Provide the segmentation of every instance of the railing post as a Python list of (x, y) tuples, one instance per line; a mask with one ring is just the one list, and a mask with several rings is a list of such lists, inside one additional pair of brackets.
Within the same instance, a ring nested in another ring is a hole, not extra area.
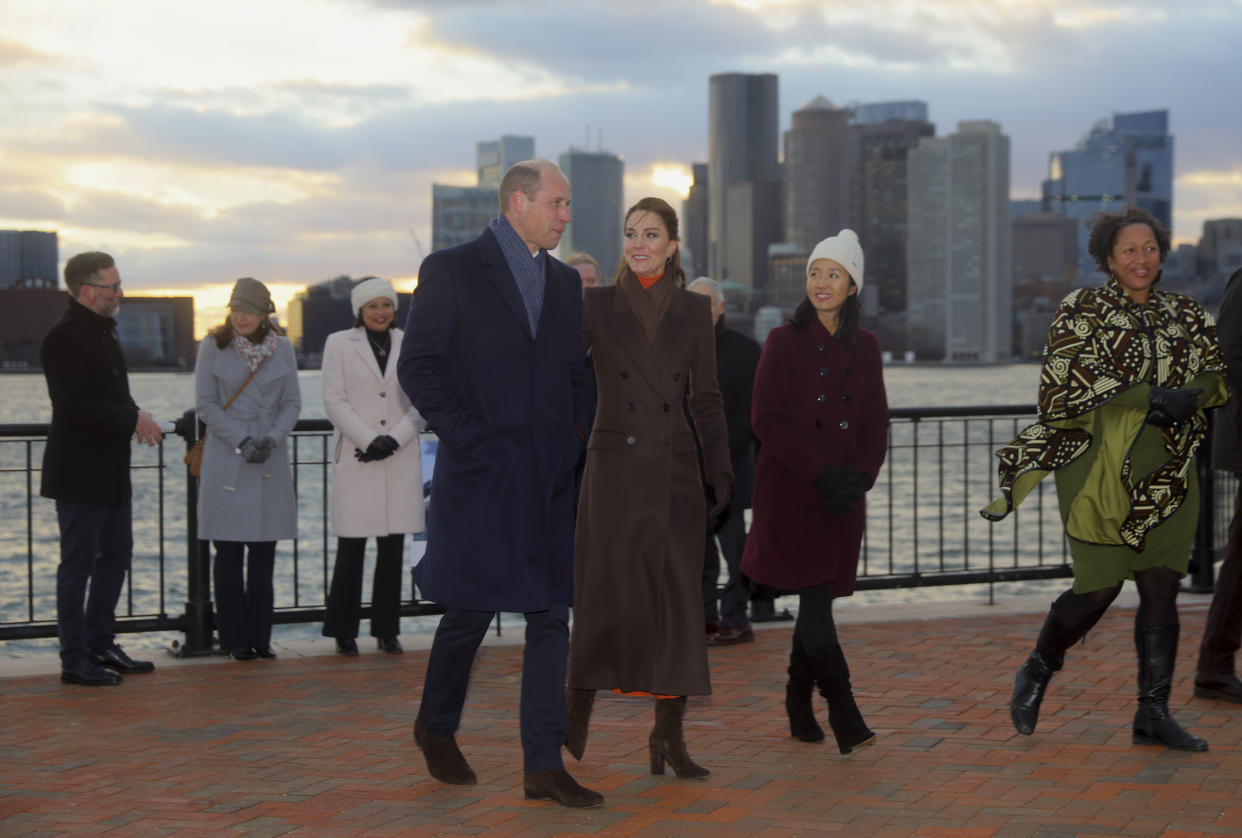
[(1215, 475), (1212, 463), (1212, 444), (1214, 411), (1206, 411), (1207, 431), (1203, 442), (1197, 452), (1195, 466), (1198, 474), (1200, 502), (1197, 528), (1190, 562), (1188, 590), (1195, 593), (1212, 593), (1214, 589), (1215, 535)]
[[(185, 606), (186, 627), (184, 644), (175, 642), (169, 652), (178, 657), (192, 657), (219, 653), (213, 646), (213, 605), (210, 593), (210, 544), (197, 538), (197, 501), (198, 479), (189, 474), (188, 465), (185, 469), (186, 497), (187, 600)], [(177, 430), (186, 440), (187, 452), (201, 433), (205, 433), (205, 427), (198, 423), (194, 410), (187, 410), (177, 422)]]

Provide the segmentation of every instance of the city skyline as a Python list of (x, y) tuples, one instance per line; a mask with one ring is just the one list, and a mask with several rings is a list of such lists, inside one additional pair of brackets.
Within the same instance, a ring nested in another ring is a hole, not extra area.
[(1187, 4), (1173, 11), (1153, 2), (937, 2), (868, 6), (771, 0), (670, 3), (646, 29), (642, 45), (598, 33), (634, 31), (638, 23), (623, 3), (587, 2), (551, 11), (505, 2), (444, 7), (408, 0), (273, 0), (179, 4), (175, 15), (136, 0), (101, 5), (69, 0), (30, 4), (0, 0), (6, 30), (0, 36), (0, 228), (58, 230), (62, 257), (90, 248), (116, 254), (128, 291), (195, 294), (201, 311), (221, 310), (236, 276), (256, 275), (272, 286), (281, 305), (301, 286), (340, 274), (389, 276), (407, 289), (431, 237), (431, 183), (474, 184), (475, 142), (507, 134), (533, 135), (539, 155), (555, 160), (566, 150), (606, 148), (625, 159), (625, 201), (656, 193), (680, 207), (693, 163), (708, 160), (708, 77), (714, 73), (773, 73), (779, 78), (779, 131), (788, 131), (792, 113), (821, 95), (835, 104), (922, 99), (940, 137), (964, 120), (991, 119), (1012, 139), (1012, 197), (1037, 198), (1051, 153), (1074, 147), (1092, 124), (1117, 112), (1168, 109), (1175, 145), (1173, 229), (1177, 241), (1197, 240), (1206, 219), (1242, 216), (1242, 109), (1222, 101), (1221, 85), (1240, 69), (1231, 37), (1242, 23), (1242, 4), (1225, 0)]

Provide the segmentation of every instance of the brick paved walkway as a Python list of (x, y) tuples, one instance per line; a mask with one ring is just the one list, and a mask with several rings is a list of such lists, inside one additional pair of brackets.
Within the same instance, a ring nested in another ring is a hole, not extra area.
[(1179, 720), (1212, 744), (1208, 753), (1188, 754), (1130, 744), (1135, 666), (1131, 640), (1132, 608), (1110, 612), (1053, 682), (1038, 732), (1030, 738), (1014, 734), (1006, 714), (1013, 673), (1034, 640), (1040, 618), (1029, 614), (867, 623), (842, 628), (860, 703), (879, 740), (875, 746), (843, 758), (829, 745), (805, 745), (789, 738), (783, 712), (783, 667), (790, 625), (761, 630), (754, 645), (710, 650), (715, 696), (690, 702), (687, 735), (693, 757), (714, 771), (705, 782), (650, 777), (644, 747), (652, 716), (649, 702), (601, 695), (585, 760), (569, 768), (585, 784), (606, 793), (608, 807), (584, 812), (522, 799), (516, 713), (521, 648), (489, 645), (481, 652), (459, 740), (481, 779), (478, 787), (450, 788), (429, 779), (410, 735), (427, 652), (345, 659), (332, 656), (171, 667), (106, 690), (61, 686), (53, 675), (0, 678), (0, 835), (369, 836), (489, 835), (774, 836), (1242, 836), (1242, 707), (1191, 698), (1189, 682), (1205, 607), (1183, 607), (1183, 646), (1172, 705)]

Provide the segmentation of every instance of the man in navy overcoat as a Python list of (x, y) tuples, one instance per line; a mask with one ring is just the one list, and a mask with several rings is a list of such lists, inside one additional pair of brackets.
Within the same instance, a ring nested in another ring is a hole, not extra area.
[(602, 805), (602, 796), (577, 784), (564, 769), (560, 750), (565, 739), (564, 685), (568, 646), (568, 613), (572, 597), (574, 467), (586, 434), (586, 378), (580, 341), (581, 285), (577, 272), (550, 256), (570, 219), (570, 185), (561, 171), (546, 159), (516, 164), (504, 176), (499, 191), (501, 213), (475, 241), (433, 253), (424, 260), (409, 312), (398, 364), (399, 383), (439, 438), (428, 515), (428, 547), (414, 574), (423, 597), (446, 607), (432, 646), (414, 735), (432, 776), (446, 783), (469, 784), (477, 780), (455, 742), (474, 656), (496, 611), (522, 612), (527, 620), (520, 710), (526, 796), (578, 807)]

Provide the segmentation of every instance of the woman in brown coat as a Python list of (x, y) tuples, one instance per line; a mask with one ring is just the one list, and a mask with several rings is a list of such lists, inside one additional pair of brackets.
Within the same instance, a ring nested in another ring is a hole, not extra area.
[[(662, 774), (667, 760), (679, 777), (705, 777), (710, 773), (689, 759), (681, 725), (687, 695), (710, 694), (701, 597), (702, 541), (707, 512), (695, 441), (696, 430), (702, 446), (705, 471), (719, 508), (728, 502), (732, 478), (725, 420), (716, 378), (715, 341), (708, 298), (684, 290), (684, 272), (679, 265), (677, 216), (671, 206), (657, 198), (644, 198), (625, 217), (624, 263), (613, 285), (586, 290), (582, 320), (583, 349), (592, 352), (599, 396), (581, 489), (575, 545), (575, 592), (568, 681), (568, 751), (581, 760), (596, 689), (656, 697), (655, 726), (649, 739), (651, 773)], [(682, 404), (688, 386), (695, 431), (690, 430)]]
[(752, 525), (745, 548), (741, 571), (754, 582), (799, 593), (799, 606), (788, 670), (786, 705), (792, 735), (808, 743), (825, 739), (812, 710), (812, 687), (817, 684), (828, 704), (830, 724), (842, 754), (874, 740), (854, 701), (846, 661), (839, 642), (831, 610), (833, 598), (852, 595), (865, 519), (864, 493), (871, 488), (885, 457), (889, 419), (878, 341), (873, 333), (858, 327), (858, 293), (863, 283), (863, 254), (854, 231), (845, 230), (817, 244), (807, 262), (807, 296), (797, 307), (790, 323), (771, 331), (761, 355), (752, 396), (752, 427), (762, 446), (756, 467)]

